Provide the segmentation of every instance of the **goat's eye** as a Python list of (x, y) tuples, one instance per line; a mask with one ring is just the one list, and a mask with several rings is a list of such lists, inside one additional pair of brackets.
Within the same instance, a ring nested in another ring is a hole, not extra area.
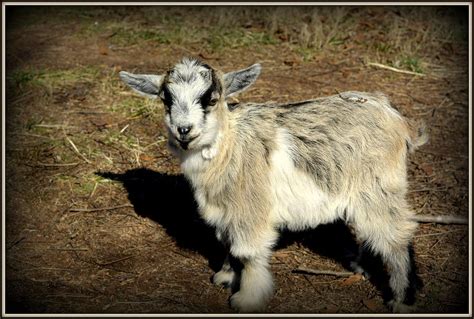
[(214, 98), (210, 100), (208, 104), (209, 106), (213, 106), (216, 105), (217, 101), (218, 103), (218, 99), (216, 98)]
[(211, 90), (209, 90), (200, 98), (200, 102), (203, 108), (205, 109), (210, 106), (215, 106), (218, 101), (218, 99), (214, 94), (213, 95)]

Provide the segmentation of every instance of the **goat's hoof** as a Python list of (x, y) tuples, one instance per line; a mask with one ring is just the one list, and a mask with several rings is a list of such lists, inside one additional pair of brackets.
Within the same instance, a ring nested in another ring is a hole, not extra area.
[(350, 261), (350, 267), (355, 273), (363, 275), (365, 279), (369, 279), (370, 278), (370, 274), (361, 266), (356, 261), (352, 261), (351, 263)]
[(232, 271), (224, 271), (222, 270), (216, 273), (215, 273), (212, 279), (212, 282), (216, 285), (222, 285), (226, 287), (227, 288), (231, 287), (235, 277), (235, 273)]
[(399, 313), (403, 314), (412, 313), (415, 311), (415, 307), (413, 306), (407, 305), (403, 303), (395, 301), (396, 300), (392, 300), (387, 303), (387, 304), (393, 313)]
[(255, 298), (254, 296), (246, 295), (240, 291), (230, 296), (230, 304), (233, 309), (239, 312), (246, 313), (263, 312), (265, 308), (265, 304)]

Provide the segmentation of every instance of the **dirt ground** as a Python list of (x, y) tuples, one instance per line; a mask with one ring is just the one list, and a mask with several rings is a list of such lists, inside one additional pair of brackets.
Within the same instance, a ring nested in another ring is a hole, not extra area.
[[(229, 291), (213, 285), (210, 279), (224, 255), (211, 230), (200, 221), (190, 188), (180, 173), (178, 163), (167, 150), (160, 103), (148, 101), (128, 90), (117, 77), (120, 70), (161, 73), (184, 56), (196, 56), (226, 72), (260, 62), (264, 68), (257, 84), (237, 98), (241, 101), (298, 101), (350, 90), (385, 92), (404, 116), (426, 121), (431, 141), (409, 157), (410, 203), (417, 214), (469, 216), (469, 134), (467, 8), (332, 7), (328, 8), (168, 8), (132, 7), (58, 8), (8, 7), (6, 14), (6, 119), (5, 224), (6, 313), (113, 313), (157, 314), (166, 313), (233, 313), (228, 305)], [(383, 276), (375, 276), (368, 280), (355, 276), (349, 278), (296, 273), (298, 267), (345, 272), (356, 248), (349, 231), (338, 223), (299, 233), (284, 233), (270, 262), (277, 290), (266, 311), (270, 313), (354, 314), (385, 313)], [(414, 245), (418, 273), (424, 284), (417, 296), (415, 313), (467, 313), (469, 309), (469, 225), (422, 223), (416, 233)], [(402, 73), (370, 65), (370, 61), (413, 73)]]

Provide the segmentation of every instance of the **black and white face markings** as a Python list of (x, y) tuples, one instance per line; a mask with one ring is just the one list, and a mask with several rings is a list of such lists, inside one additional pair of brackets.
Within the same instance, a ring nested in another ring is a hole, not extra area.
[(166, 75), (159, 95), (163, 102), (166, 112), (165, 121), (171, 134), (183, 149), (187, 149), (190, 143), (199, 136), (205, 128), (207, 120), (207, 116), (219, 100), (222, 94), (222, 87), (216, 76), (215, 72), (211, 67), (196, 60), (185, 59), (170, 71)]
[(206, 64), (194, 59), (185, 58), (165, 75), (137, 74), (121, 71), (120, 76), (123, 81), (134, 90), (140, 94), (150, 98), (161, 97), (165, 110), (165, 123), (168, 129), (170, 145), (183, 149), (210, 147), (215, 141), (218, 136), (220, 124), (220, 119), (222, 113), (216, 112), (220, 105), (225, 105), (225, 98), (246, 90), (259, 76), (261, 68), (260, 64), (255, 64), (245, 69), (226, 73), (221, 77), (216, 71)]
[(209, 87), (199, 99), (199, 102), (205, 114), (209, 113), (210, 109), (217, 104), (218, 101), (222, 93), (222, 88), (219, 81), (217, 79), (215, 74), (215, 70), (209, 69), (208, 75), (210, 75), (211, 84)]

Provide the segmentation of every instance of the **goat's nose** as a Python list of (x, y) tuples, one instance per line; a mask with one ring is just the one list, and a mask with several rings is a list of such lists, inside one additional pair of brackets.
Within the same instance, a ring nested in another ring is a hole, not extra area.
[(183, 127), (179, 127), (177, 128), (178, 132), (182, 135), (185, 135), (189, 133), (192, 127), (193, 126), (181, 126)]

